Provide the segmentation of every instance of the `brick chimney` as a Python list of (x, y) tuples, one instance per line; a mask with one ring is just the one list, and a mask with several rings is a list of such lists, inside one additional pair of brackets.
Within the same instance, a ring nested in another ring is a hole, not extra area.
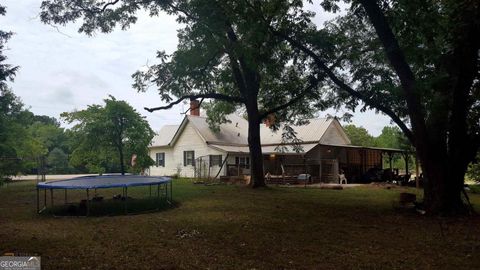
[(190, 115), (193, 116), (200, 116), (200, 103), (199, 101), (195, 99), (191, 99), (190, 102)]

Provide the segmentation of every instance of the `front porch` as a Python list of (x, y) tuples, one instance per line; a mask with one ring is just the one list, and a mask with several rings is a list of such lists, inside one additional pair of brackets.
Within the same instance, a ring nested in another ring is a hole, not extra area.
[[(319, 144), (302, 153), (290, 153), (264, 152), (263, 159), (264, 171), (267, 183), (274, 184), (298, 184), (307, 182), (308, 184), (321, 183), (339, 183), (340, 178), (345, 177), (347, 183), (366, 183), (384, 181), (391, 181), (410, 178), (407, 159), (410, 153), (397, 149), (373, 148), (352, 146), (348, 145), (321, 145)], [(228, 153), (231, 157), (226, 165), (226, 172), (225, 176), (230, 178), (247, 179), (250, 174), (250, 165), (247, 153)], [(398, 169), (393, 168), (391, 160), (394, 155), (401, 155), (405, 160), (407, 165), (405, 175), (399, 175)], [(384, 168), (383, 163), (384, 156), (390, 159), (389, 168)]]
[[(279, 148), (286, 149), (283, 153), (276, 145), (262, 146), (264, 173), (268, 184), (289, 184), (340, 183), (367, 183), (384, 181), (406, 183), (411, 178), (407, 160), (413, 153), (398, 149), (363, 147), (347, 145), (339, 145), (311, 143), (300, 144), (304, 152), (296, 153), (291, 145), (283, 145)], [(195, 166), (195, 178), (204, 180), (220, 178), (225, 181), (236, 182), (248, 181), (250, 174), (250, 159), (247, 147), (224, 146), (218, 149), (225, 151), (225, 155), (209, 155), (196, 158)], [(404, 175), (400, 174), (399, 170), (392, 167), (392, 160), (395, 155), (403, 157), (406, 163), (406, 169)], [(387, 164), (386, 169), (383, 164)]]

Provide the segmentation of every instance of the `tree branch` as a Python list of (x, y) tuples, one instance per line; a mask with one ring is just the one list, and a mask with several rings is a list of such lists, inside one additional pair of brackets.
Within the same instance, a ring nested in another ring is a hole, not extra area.
[(307, 87), (299, 94), (297, 96), (293, 98), (289, 101), (270, 110), (261, 114), (260, 116), (260, 120), (261, 120), (278, 111), (285, 109), (294, 104), (300, 100), (308, 93), (317, 86), (319, 82), (319, 78), (312, 78), (311, 82), (308, 87)]
[(168, 104), (169, 105), (159, 107), (151, 108), (149, 108), (145, 107), (144, 109), (150, 112), (161, 110), (169, 109), (186, 99), (208, 98), (213, 99), (221, 100), (232, 103), (243, 103), (245, 102), (243, 98), (230, 96), (218, 93), (206, 93), (204, 94), (184, 95), (177, 100)]
[(415, 92), (415, 76), (407, 62), (395, 36), (383, 12), (378, 5), (377, 0), (359, 0), (359, 1), (365, 10), (385, 50), (387, 57), (400, 80), (400, 82), (404, 91), (410, 118), (414, 132), (420, 137), (422, 141), (428, 140), (425, 119), (425, 115), (418, 97)]
[(274, 34), (287, 41), (294, 47), (299, 49), (313, 59), (318, 68), (325, 72), (330, 79), (340, 88), (348, 93), (352, 96), (361, 100), (367, 105), (380, 111), (381, 111), (390, 117), (399, 127), (413, 144), (415, 140), (412, 132), (400, 118), (398, 115), (389, 108), (383, 105), (372, 99), (365, 96), (361, 93), (355, 90), (349, 86), (339, 78), (335, 74), (323, 61), (318, 55), (307, 47), (291, 37), (278, 31), (272, 30)]
[(104, 12), (107, 8), (109, 6), (117, 4), (120, 0), (114, 0), (114, 1), (106, 3), (101, 10), (101, 12)]

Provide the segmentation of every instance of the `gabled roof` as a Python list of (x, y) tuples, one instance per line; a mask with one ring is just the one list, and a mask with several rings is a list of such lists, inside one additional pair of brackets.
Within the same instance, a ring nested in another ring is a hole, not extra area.
[[(159, 131), (159, 135), (155, 136), (152, 146), (173, 146), (185, 127), (189, 123), (192, 125), (204, 142), (210, 145), (220, 146), (224, 151), (226, 146), (239, 147), (243, 147), (248, 146), (248, 121), (238, 115), (232, 114), (227, 116), (229, 123), (220, 124), (220, 132), (213, 132), (209, 127), (205, 117), (186, 115), (180, 125), (173, 125), (165, 126)], [(341, 135), (345, 140), (349, 142), (348, 138), (344, 133), (340, 125), (337, 120), (330, 118), (317, 118), (315, 119), (309, 119), (309, 124), (298, 126), (292, 126), (296, 132), (296, 137), (304, 143), (319, 143), (330, 126), (334, 123), (335, 128), (338, 128)], [(263, 147), (275, 145), (282, 143), (282, 128), (275, 132), (269, 128), (262, 124), (260, 127), (261, 142)]]
[(151, 146), (167, 146), (172, 140), (175, 134), (179, 128), (179, 125), (164, 125), (157, 133), (153, 138)]
[(240, 145), (244, 145), (248, 144), (248, 122), (243, 118), (233, 114), (229, 114), (226, 118), (231, 122), (220, 125), (220, 131), (216, 132), (212, 131), (209, 127), (205, 117), (193, 116), (187, 116), (188, 119), (206, 143), (217, 144)]
[[(300, 140), (304, 142), (319, 142), (322, 137), (330, 125), (334, 120), (331, 118), (318, 118), (314, 119), (308, 119), (309, 123), (304, 125), (297, 126), (293, 126), (293, 128), (297, 134), (296, 133), (296, 137)], [(277, 132), (273, 132), (268, 128), (262, 124), (261, 131), (261, 140), (262, 144), (277, 144), (282, 142), (282, 126)]]

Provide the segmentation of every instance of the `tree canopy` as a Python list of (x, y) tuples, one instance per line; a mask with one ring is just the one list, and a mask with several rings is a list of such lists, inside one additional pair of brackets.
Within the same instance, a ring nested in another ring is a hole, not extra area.
[[(336, 89), (337, 98), (345, 101), (347, 108), (353, 109), (360, 104), (388, 115), (414, 146), (420, 160), (425, 178), (424, 199), (427, 213), (458, 213), (467, 211), (462, 199), (464, 177), (467, 166), (473, 159), (480, 144), (479, 100), (479, 52), (480, 6), (478, 1), (381, 1), (359, 0), (349, 2), (346, 14), (331, 22), (321, 29), (314, 27), (299, 27), (298, 21), (290, 20), (280, 28), (271, 30), (310, 59), (310, 70), (327, 73), (331, 86)], [(326, 10), (337, 11), (339, 0), (326, 0), (320, 2)], [(310, 16), (298, 16), (306, 22), (301, 26), (309, 26)]]
[(376, 146), (375, 138), (367, 132), (369, 131), (364, 128), (365, 127), (358, 127), (352, 124), (349, 124), (344, 126), (344, 130), (350, 140), (352, 145), (361, 146), (371, 147)]
[[(133, 108), (125, 101), (117, 100), (112, 96), (104, 101), (106, 105), (91, 105), (86, 109), (78, 111), (62, 113), (62, 118), (68, 122), (76, 124), (72, 127), (73, 135), (77, 138), (77, 142), (73, 147), (72, 160), (73, 164), (78, 165), (83, 164), (92, 172), (102, 173), (107, 171), (111, 171), (116, 163), (120, 172), (125, 174), (127, 166), (136, 172), (153, 165), (153, 160), (149, 157), (148, 148), (154, 135), (153, 131), (146, 120)], [(138, 156), (136, 166), (131, 167), (128, 163), (134, 154)]]

